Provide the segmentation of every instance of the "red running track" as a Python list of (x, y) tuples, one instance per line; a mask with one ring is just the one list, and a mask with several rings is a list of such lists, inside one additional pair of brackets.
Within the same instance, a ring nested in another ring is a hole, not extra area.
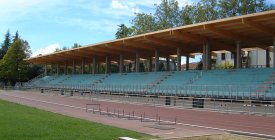
[[(97, 102), (101, 104), (101, 109), (106, 111), (108, 107), (110, 111), (116, 110), (116, 112), (119, 110), (121, 114), (123, 109), (126, 114), (131, 113), (134, 111), (136, 116), (141, 116), (139, 115), (145, 113), (147, 118), (154, 118), (158, 114), (161, 120), (170, 121), (174, 121), (176, 116), (178, 123), (195, 125), (206, 127), (210, 127), (216, 129), (221, 129), (237, 131), (249, 133), (261, 134), (275, 137), (275, 117), (258, 116), (242, 114), (231, 114), (215, 112), (203, 111), (187, 109), (179, 109), (173, 108), (157, 107), (145, 105), (138, 105), (134, 104), (120, 103), (104, 101), (93, 101), (94, 103)], [(85, 108), (86, 103), (91, 103), (91, 100), (84, 99), (70, 98), (66, 98), (59, 96), (45, 96), (47, 95), (29, 93), (18, 91), (13, 92), (6, 94), (9, 95), (16, 96), (20, 97), (50, 102), (59, 103), (81, 107)]]

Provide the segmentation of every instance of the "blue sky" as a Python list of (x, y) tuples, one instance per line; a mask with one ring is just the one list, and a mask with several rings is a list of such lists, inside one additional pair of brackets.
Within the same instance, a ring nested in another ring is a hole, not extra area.
[[(52, 52), (56, 47), (71, 46), (75, 43), (83, 45), (91, 44), (103, 41), (110, 40), (115, 38), (115, 33), (119, 24), (123, 23), (129, 26), (131, 18), (132, 20), (135, 12), (144, 12), (149, 13), (154, 11), (154, 3), (160, 3), (160, 0), (81, 0), (0, 0), (0, 32), (1, 36), (0, 40), (2, 41), (7, 30), (9, 29), (13, 35), (17, 29), (22, 38), (28, 41), (31, 47), (34, 56), (35, 55)], [(181, 0), (179, 2), (181, 6), (191, 1)]]
[[(152, 13), (154, 10), (154, 4), (159, 4), (162, 0), (0, 0), (0, 41), (4, 40), (4, 35), (8, 29), (9, 29), (13, 35), (17, 29), (22, 38), (28, 41), (31, 47), (34, 56), (35, 55), (49, 53), (55, 50), (55, 48), (66, 46), (69, 47), (76, 43), (83, 45), (91, 44), (103, 41), (110, 40), (115, 38), (115, 33), (119, 24), (123, 23), (129, 26), (131, 18), (132, 20), (135, 12), (141, 12)], [(178, 0), (180, 6), (184, 6), (186, 3), (190, 4), (195, 0)], [(270, 3), (275, 1), (273, 0), (267, 0)]]

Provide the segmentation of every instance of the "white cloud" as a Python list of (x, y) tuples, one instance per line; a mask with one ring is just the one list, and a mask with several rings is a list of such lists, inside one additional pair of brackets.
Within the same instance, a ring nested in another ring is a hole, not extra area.
[(129, 7), (127, 5), (123, 5), (123, 4), (118, 1), (120, 0), (112, 0), (111, 7), (115, 9), (126, 9)]
[(53, 44), (52, 44), (48, 46), (45, 48), (41, 48), (36, 51), (32, 54), (32, 57), (37, 56), (41, 54), (43, 55), (47, 54), (52, 53), (57, 49), (60, 49), (60, 47), (59, 43), (55, 43)]

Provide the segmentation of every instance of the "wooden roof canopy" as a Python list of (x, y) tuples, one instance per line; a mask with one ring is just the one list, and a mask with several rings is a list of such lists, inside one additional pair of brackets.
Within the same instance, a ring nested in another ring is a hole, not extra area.
[(164, 57), (175, 54), (178, 47), (182, 49), (182, 55), (186, 55), (186, 54), (202, 52), (204, 43), (208, 41), (211, 51), (224, 50), (235, 52), (236, 45), (236, 41), (241, 41), (242, 45), (242, 48), (250, 48), (257, 47), (265, 49), (268, 47), (273, 45), (273, 39), (275, 36), (275, 10), (273, 10), (264, 12), (228, 18), (184, 26), (138, 35), (130, 37), (109, 41), (88, 45), (81, 47), (49, 54), (30, 58), (25, 60), (31, 63), (42, 64), (63, 64), (72, 62), (74, 60), (80, 63), (83, 58), (87, 62), (92, 62), (93, 57), (96, 56), (98, 62), (104, 62), (106, 55), (110, 57), (112, 61), (117, 61), (121, 53), (125, 59), (135, 59), (135, 52), (139, 52), (141, 58), (145, 58), (154, 57), (154, 50), (159, 50), (159, 56)]

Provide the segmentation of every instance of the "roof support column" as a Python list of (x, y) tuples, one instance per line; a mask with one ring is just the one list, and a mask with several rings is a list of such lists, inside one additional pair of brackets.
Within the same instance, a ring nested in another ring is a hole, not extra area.
[(76, 74), (76, 71), (75, 60), (73, 60), (73, 72), (72, 70), (73, 74)]
[(166, 70), (169, 71), (170, 71), (170, 57), (168, 55), (166, 58)]
[(188, 54), (186, 56), (186, 71), (190, 70), (189, 69), (189, 58), (190, 58)]
[(56, 70), (56, 74), (59, 75), (59, 65), (57, 64)]
[(159, 51), (157, 50), (155, 50), (155, 66), (154, 71), (157, 72), (159, 68)]
[(269, 68), (270, 66), (270, 52), (269, 47), (267, 47), (266, 52), (266, 67)]
[(177, 48), (177, 71), (181, 71), (181, 48)]
[(205, 44), (204, 42), (203, 49), (203, 70), (206, 71), (210, 69), (211, 67), (211, 53), (209, 48), (209, 44), (206, 42)]
[(210, 47), (208, 43), (206, 43), (206, 54), (207, 52), (206, 58), (207, 56), (206, 63), (206, 67), (207, 65), (206, 70), (211, 70), (212, 65), (211, 56), (211, 52)]
[(106, 75), (108, 73), (110, 73), (110, 57), (108, 56), (106, 56), (106, 64), (105, 71)]
[(137, 72), (141, 71), (139, 70), (140, 66), (140, 57), (138, 52), (136, 52), (136, 55), (135, 66), (136, 64), (135, 68), (136, 72)]
[(119, 56), (119, 73), (123, 73), (123, 68), (124, 64), (123, 61), (124, 63), (123, 59), (123, 55), (121, 53)]
[(203, 51), (202, 60), (203, 66), (202, 70), (204, 70), (205, 72), (206, 68), (206, 48), (204, 43), (203, 45)]
[(149, 72), (152, 72), (152, 58), (151, 57), (147, 60), (149, 60)]
[(85, 61), (86, 60), (82, 59), (81, 68), (81, 74), (84, 74), (85, 68)]
[(232, 53), (234, 58), (234, 63), (233, 61), (234, 65), (235, 70), (236, 68), (237, 60), (236, 56), (236, 52), (230, 52)]
[(273, 37), (273, 68), (275, 68), (275, 37)]
[(67, 60), (65, 63), (65, 67), (64, 72), (66, 76), (68, 73), (68, 71)]
[(96, 57), (94, 55), (93, 59), (92, 68), (92, 74), (96, 74)]
[(44, 67), (44, 75), (47, 76), (48, 75), (47, 70), (47, 64), (45, 64)]
[(242, 67), (241, 64), (241, 48), (240, 41), (237, 41), (236, 44), (236, 68), (238, 69)]

